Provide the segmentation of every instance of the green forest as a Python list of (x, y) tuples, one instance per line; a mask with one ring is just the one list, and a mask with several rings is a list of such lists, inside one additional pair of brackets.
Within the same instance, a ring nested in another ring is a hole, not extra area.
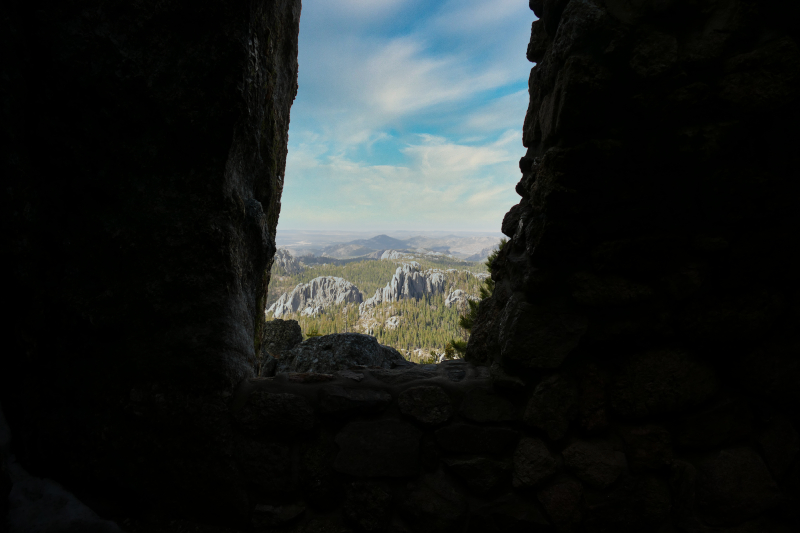
[[(298, 320), (305, 336), (347, 332), (356, 332), (374, 335), (380, 343), (394, 347), (411, 360), (423, 361), (432, 354), (443, 353), (447, 343), (454, 339), (466, 339), (466, 331), (459, 326), (459, 316), (469, 312), (465, 307), (460, 309), (455, 305), (448, 309), (443, 303), (450, 292), (459, 289), (472, 296), (477, 297), (482, 283), (473, 273), (487, 272), (485, 263), (421, 259), (415, 259), (423, 269), (457, 270), (445, 273), (446, 285), (444, 294), (428, 295), (418, 300), (406, 299), (398, 302), (384, 303), (376, 307), (365, 309), (360, 316), (358, 304), (340, 305), (329, 308), (317, 317), (301, 316), (297, 314), (281, 318)], [(288, 276), (279, 269), (273, 269), (269, 292), (268, 306), (272, 304), (281, 294), (292, 290), (297, 284), (306, 283), (319, 276), (332, 276), (344, 278), (358, 287), (366, 299), (372, 296), (378, 288), (386, 287), (399, 265), (410, 260), (385, 261), (366, 260), (341, 264), (315, 265), (298, 274)], [(390, 317), (394, 317), (395, 326), (386, 322)], [(267, 313), (267, 321), (272, 318)], [(425, 352), (420, 357), (419, 351)]]
[[(384, 287), (391, 279), (395, 272), (397, 267), (411, 260), (365, 260), (354, 262), (333, 260), (327, 264), (309, 264), (300, 274), (288, 275), (278, 266), (274, 265), (272, 269), (267, 302), (267, 308), (283, 294), (292, 290), (299, 284), (307, 283), (316, 277), (325, 276), (341, 277), (354, 284), (362, 293), (366, 299), (374, 295), (376, 289)], [(471, 262), (440, 259), (435, 260), (415, 258), (423, 270), (430, 269), (446, 269), (467, 270), (474, 273), (487, 273), (486, 265), (481, 262)], [(469, 276), (478, 284), (480, 283), (473, 276)], [(465, 288), (459, 287), (464, 291), (474, 294)]]

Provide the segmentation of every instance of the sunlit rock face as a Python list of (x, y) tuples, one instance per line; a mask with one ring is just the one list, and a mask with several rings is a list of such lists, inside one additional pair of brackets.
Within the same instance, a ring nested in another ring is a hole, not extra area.
[(435, 269), (423, 271), (417, 261), (411, 261), (398, 267), (390, 282), (383, 289), (377, 289), (374, 295), (362, 304), (363, 308), (374, 307), (382, 303), (398, 301), (404, 299), (419, 299), (426, 295), (436, 295), (444, 292), (446, 283), (444, 272)]
[(333, 306), (350, 303), (359, 304), (363, 301), (363, 296), (356, 286), (342, 278), (330, 276), (323, 276), (312, 279), (309, 283), (297, 285), (292, 291), (284, 294), (271, 306), (267, 310), (273, 317), (278, 318), (293, 313), (299, 313), (304, 316), (316, 316), (323, 311)]

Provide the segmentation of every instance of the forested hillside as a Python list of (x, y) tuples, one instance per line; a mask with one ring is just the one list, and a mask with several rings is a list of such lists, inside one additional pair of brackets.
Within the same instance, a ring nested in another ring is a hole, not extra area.
[[(445, 298), (457, 288), (472, 296), (478, 296), (482, 280), (474, 274), (487, 272), (484, 263), (455, 261), (442, 259), (434, 260), (415, 258), (424, 270), (436, 269), (443, 272), (445, 279), (444, 293), (381, 303), (373, 308), (351, 304), (331, 306), (316, 316), (303, 316), (298, 312), (280, 318), (298, 320), (305, 335), (337, 333), (348, 331), (374, 335), (381, 343), (395, 347), (412, 360), (423, 360), (431, 354), (442, 353), (446, 344), (454, 338), (462, 338), (464, 331), (458, 326), (458, 317), (465, 312), (464, 305), (445, 306)], [(340, 277), (354, 284), (363, 294), (366, 299), (389, 283), (398, 267), (408, 261), (364, 260), (363, 261), (305, 265), (302, 273), (289, 275), (274, 266), (269, 291), (268, 307), (284, 293), (292, 291), (298, 284), (309, 283), (312, 279), (322, 276)], [(267, 321), (272, 318), (271, 313), (267, 313)]]

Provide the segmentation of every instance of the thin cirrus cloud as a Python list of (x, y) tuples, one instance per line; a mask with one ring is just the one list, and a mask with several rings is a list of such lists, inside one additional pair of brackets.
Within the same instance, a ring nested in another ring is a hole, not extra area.
[(467, 0), (434, 3), (414, 0), (369, 1), (365, 0), (305, 0), (301, 18), (298, 95), (292, 109), (286, 175), (279, 229), (402, 230), (451, 230), (498, 231), (503, 214), (518, 200), (513, 189), (520, 175), (516, 162), (522, 154), (521, 129), (527, 103), (526, 83), (530, 65), (524, 58), (532, 14), (520, 0)]

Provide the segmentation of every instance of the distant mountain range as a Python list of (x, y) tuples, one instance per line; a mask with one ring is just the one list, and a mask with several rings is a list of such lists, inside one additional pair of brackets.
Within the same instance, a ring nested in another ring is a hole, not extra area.
[(498, 246), (501, 234), (486, 234), (460, 235), (456, 234), (418, 235), (404, 239), (400, 239), (383, 234), (365, 239), (356, 239), (343, 242), (335, 242), (336, 235), (326, 234), (321, 232), (317, 235), (311, 232), (299, 232), (298, 238), (293, 240), (279, 235), (278, 242), (279, 246), (289, 251), (296, 256), (310, 255), (340, 259), (349, 259), (361, 257), (372, 258), (379, 252), (392, 251), (399, 253), (419, 254), (431, 252), (450, 256), (455, 259), (473, 261), (483, 261)]

